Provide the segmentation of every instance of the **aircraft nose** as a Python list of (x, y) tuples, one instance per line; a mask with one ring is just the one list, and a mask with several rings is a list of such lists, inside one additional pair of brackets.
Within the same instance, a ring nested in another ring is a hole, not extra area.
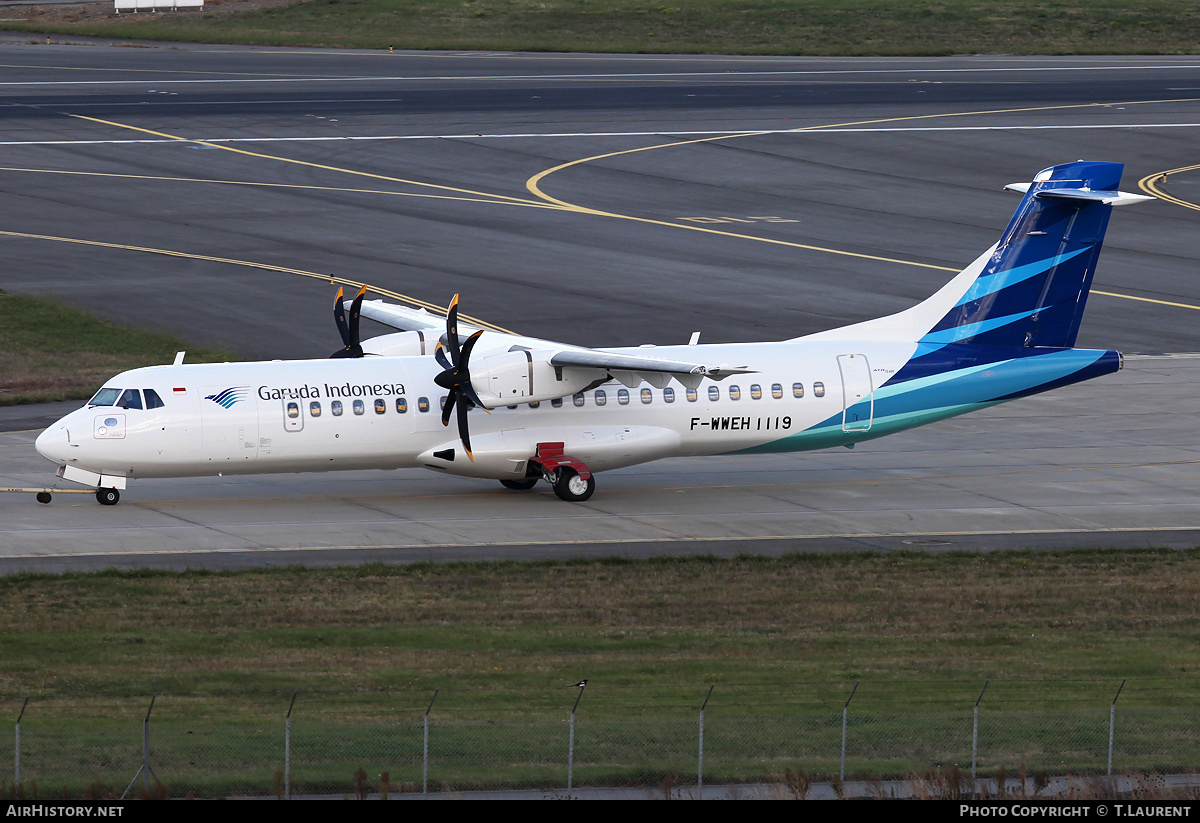
[(54, 462), (64, 465), (68, 460), (68, 450), (70, 446), (70, 432), (66, 426), (59, 424), (55, 424), (42, 432), (35, 440), (35, 448), (41, 455)]

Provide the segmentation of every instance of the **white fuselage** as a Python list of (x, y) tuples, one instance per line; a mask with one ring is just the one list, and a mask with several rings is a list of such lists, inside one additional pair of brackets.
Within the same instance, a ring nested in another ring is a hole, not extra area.
[[(164, 401), (160, 408), (85, 407), (62, 419), (39, 438), (38, 450), (54, 461), (108, 477), (158, 477), (421, 467), (471, 476), (501, 478), (522, 477), (539, 443), (561, 442), (566, 452), (598, 472), (670, 456), (713, 454), (771, 445), (854, 407), (858, 411), (842, 431), (846, 444), (871, 436), (871, 391), (911, 355), (912, 345), (799, 341), (618, 350), (678, 359), (717, 359), (746, 365), (755, 372), (703, 383), (691, 392), (675, 380), (662, 389), (645, 382), (631, 388), (615, 381), (557, 400), (469, 412), (474, 461), (461, 451), (456, 427), (441, 424), (442, 391), (432, 380), (443, 368), (430, 356), (158, 366), (123, 372), (105, 385), (117, 389), (152, 389)], [(454, 460), (432, 456), (453, 448)]]

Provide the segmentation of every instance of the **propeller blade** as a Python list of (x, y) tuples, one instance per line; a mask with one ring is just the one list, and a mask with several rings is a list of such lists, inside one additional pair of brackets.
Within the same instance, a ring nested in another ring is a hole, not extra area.
[(461, 370), (465, 372), (467, 368), (471, 351), (476, 343), (483, 333), (484, 330), (481, 329), (470, 336), (462, 348), (459, 359), (459, 366)]
[(455, 294), (448, 309), (447, 316), (447, 343), (451, 356), (451, 361), (457, 364), (460, 359), (460, 349), (457, 328), (457, 322), (459, 295)]
[(344, 306), (344, 291), (340, 286), (338, 292), (335, 298), (334, 313), (335, 322), (339, 331), (344, 346), (348, 347), (350, 344), (350, 336)]
[(360, 334), (359, 330), (362, 300), (368, 288), (364, 285), (357, 294), (352, 303), (348, 318), (344, 306), (344, 290), (340, 288), (335, 299), (334, 318), (344, 345), (342, 349), (332, 354), (330, 358), (360, 358), (364, 356), (360, 341)]
[(352, 303), (348, 320), (350, 340), (348, 344), (351, 348), (357, 351), (357, 356), (362, 356), (360, 341), (360, 323), (361, 307), (367, 288), (365, 284), (357, 294)]
[(484, 330), (479, 330), (470, 337), (464, 344), (457, 370), (464, 376), (459, 382), (463, 402), (469, 402), (472, 407), (482, 407), (483, 405), (471, 382), (468, 368), (471, 351), (482, 334)]
[(461, 401), (458, 405), (458, 426), (460, 438), (465, 451), (469, 459), (474, 462), (470, 441), (468, 424), (467, 420), (468, 406)]
[(435, 359), (442, 368), (448, 370), (454, 368), (447, 357), (440, 341), (438, 342), (434, 353)]
[(468, 366), (471, 353), (484, 330), (473, 333), (461, 347), (457, 326), (459, 295), (455, 294), (448, 308), (446, 316), (446, 333), (443, 340), (439, 340), (434, 353), (436, 361), (444, 369), (434, 377), (435, 384), (447, 390), (446, 400), (442, 408), (442, 424), (448, 426), (450, 417), (456, 412), (459, 437), (469, 460), (474, 461), (470, 443), (468, 417), (470, 409), (483, 406), (472, 385)]

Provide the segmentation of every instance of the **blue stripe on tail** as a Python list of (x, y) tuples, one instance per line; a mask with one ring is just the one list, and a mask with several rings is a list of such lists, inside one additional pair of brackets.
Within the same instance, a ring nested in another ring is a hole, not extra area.
[(1070, 348), (1075, 342), (1112, 207), (1098, 198), (1102, 195), (1117, 195), (1123, 164), (1081, 161), (1045, 169), (1032, 182), (985, 268), (954, 307), (921, 338), (922, 354), (951, 343), (1004, 346)]

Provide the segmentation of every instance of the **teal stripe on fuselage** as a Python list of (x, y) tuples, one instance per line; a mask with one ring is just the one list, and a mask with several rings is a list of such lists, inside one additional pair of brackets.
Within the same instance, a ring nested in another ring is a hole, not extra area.
[(1070, 349), (1056, 351), (965, 368), (891, 385), (885, 385), (874, 391), (874, 415), (871, 428), (864, 432), (846, 432), (842, 430), (842, 410), (806, 430), (769, 443), (737, 451), (743, 453), (811, 450), (868, 440), (993, 405), (1011, 396), (1036, 392), (1038, 387), (1053, 384), (1094, 364), (1108, 352)]

